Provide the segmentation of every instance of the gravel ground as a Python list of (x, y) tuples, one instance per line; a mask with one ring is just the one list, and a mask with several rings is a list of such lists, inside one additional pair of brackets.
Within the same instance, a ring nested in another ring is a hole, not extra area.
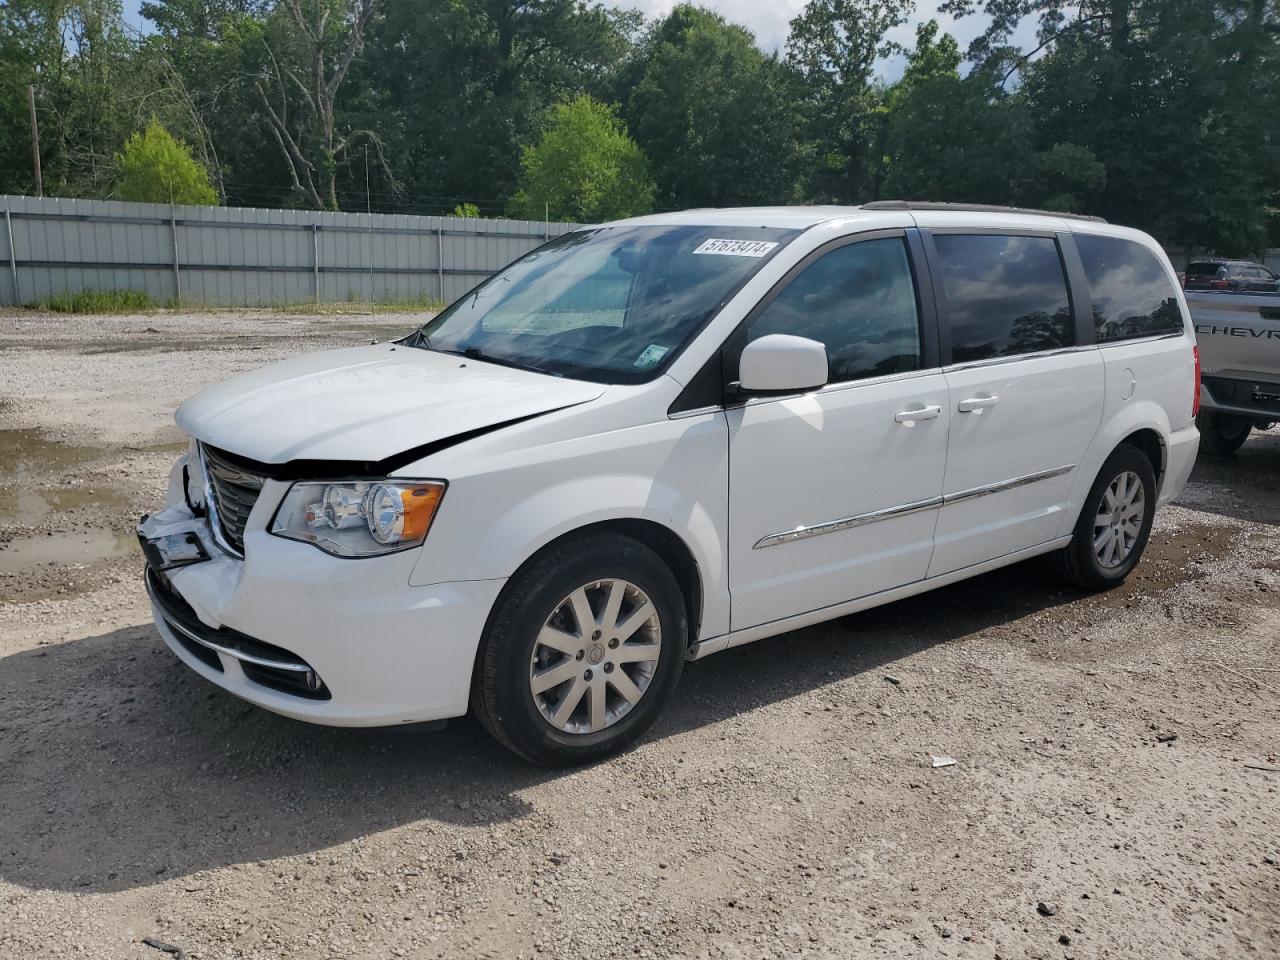
[[(106, 318), (0, 315), (0, 957), (167, 958), (142, 940), (155, 937), (195, 958), (761, 957), (1208, 958), (1280, 957), (1280, 430), (1253, 437), (1234, 461), (1203, 460), (1179, 503), (1161, 513), (1145, 562), (1125, 587), (1100, 596), (1065, 589), (1030, 564), (879, 609), (690, 663), (673, 707), (638, 749), (607, 763), (569, 772), (532, 769), (501, 751), (467, 718), (437, 734), (317, 729), (252, 709), (191, 675), (164, 647), (148, 621), (131, 520), (158, 502), (167, 468), (180, 445), (171, 410), (201, 386), (297, 351), (391, 336), (422, 318), (221, 313)], [(946, 754), (958, 763), (934, 770), (930, 757)]]

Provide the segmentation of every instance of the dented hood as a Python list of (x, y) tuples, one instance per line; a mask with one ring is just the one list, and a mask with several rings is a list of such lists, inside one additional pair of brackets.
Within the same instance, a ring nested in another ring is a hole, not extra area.
[(217, 448), (268, 464), (281, 464), (296, 460), (381, 461), (409, 450), (503, 423), (592, 400), (604, 392), (604, 385), (560, 378), (402, 345), (383, 344), (308, 354), (227, 380), (198, 394), (178, 408), (176, 421), (186, 433)]

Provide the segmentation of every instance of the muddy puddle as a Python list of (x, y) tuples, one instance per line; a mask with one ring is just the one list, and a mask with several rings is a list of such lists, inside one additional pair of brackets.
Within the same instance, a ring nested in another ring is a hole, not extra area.
[[(17, 575), (36, 576), (44, 566), (73, 568), (122, 559), (139, 553), (131, 527), (122, 521), (133, 514), (128, 495), (99, 478), (85, 478), (85, 467), (112, 455), (109, 448), (51, 440), (36, 429), (0, 429), (0, 576)], [(182, 448), (183, 443), (157, 446)]]
[(111, 514), (128, 508), (128, 499), (117, 491), (109, 487), (96, 487), (35, 488), (19, 485), (0, 486), (0, 522), (18, 522), (33, 527), (52, 514), (82, 509), (91, 509), (100, 514)]
[(92, 564), (109, 559), (141, 556), (135, 535), (130, 531), (91, 530), (28, 536), (19, 538), (0, 548), (0, 575), (30, 572), (39, 566), (54, 565), (67, 567)]
[(10, 484), (14, 478), (31, 474), (58, 475), (62, 472), (87, 463), (103, 455), (105, 451), (103, 447), (67, 443), (47, 438), (37, 429), (21, 428), (17, 429), (0, 429), (0, 484)]

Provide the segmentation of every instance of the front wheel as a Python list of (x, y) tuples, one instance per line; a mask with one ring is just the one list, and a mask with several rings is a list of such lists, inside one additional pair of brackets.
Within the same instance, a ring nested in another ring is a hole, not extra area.
[(1074, 530), (1072, 542), (1051, 556), (1059, 573), (1067, 579), (1087, 589), (1106, 589), (1121, 584), (1138, 563), (1148, 541), (1153, 521), (1156, 502), (1156, 486), (1153, 468), (1145, 454), (1135, 447), (1125, 444), (1116, 449), (1105, 463), (1089, 492)]
[(615, 534), (593, 534), (552, 547), (515, 576), (499, 600), (482, 641), (473, 680), (472, 703), (481, 722), (500, 743), (529, 760), (550, 765), (568, 765), (593, 761), (625, 748), (654, 723), (676, 686), (686, 653), (688, 628), (683, 596), (672, 572), (652, 550), (631, 538)]
[(1197, 417), (1197, 426), (1200, 432), (1202, 449), (1221, 456), (1232, 456), (1238, 451), (1250, 434), (1253, 424), (1247, 417), (1203, 411)]

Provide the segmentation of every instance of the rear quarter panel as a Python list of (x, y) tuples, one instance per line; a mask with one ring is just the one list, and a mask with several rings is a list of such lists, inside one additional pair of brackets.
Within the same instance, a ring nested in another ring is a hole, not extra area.
[(1161, 475), (1174, 482), (1163, 486), (1159, 499), (1164, 501), (1176, 495), (1184, 470), (1170, 472), (1169, 449), (1172, 436), (1192, 428), (1194, 392), (1194, 348), (1196, 344), (1187, 303), (1174, 270), (1162, 248), (1149, 236), (1137, 230), (1104, 224), (1073, 225), (1073, 232), (1115, 237), (1135, 242), (1147, 248), (1161, 264), (1183, 316), (1183, 333), (1098, 344), (1104, 367), (1104, 408), (1099, 430), (1091, 447), (1076, 472), (1071, 493), (1071, 508), (1067, 511), (1060, 534), (1070, 533), (1084, 500), (1107, 458), (1126, 438), (1141, 430), (1153, 430), (1160, 439), (1162, 451)]

